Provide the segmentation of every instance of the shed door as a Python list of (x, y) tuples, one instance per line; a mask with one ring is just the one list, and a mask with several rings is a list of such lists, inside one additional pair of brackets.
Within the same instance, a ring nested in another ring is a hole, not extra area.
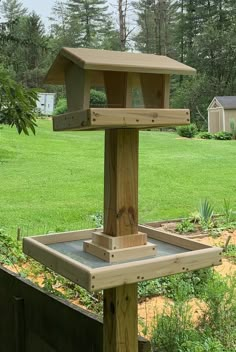
[(209, 132), (214, 133), (221, 131), (223, 131), (223, 113), (220, 109), (218, 110), (212, 110), (211, 109), (209, 118), (210, 126)]

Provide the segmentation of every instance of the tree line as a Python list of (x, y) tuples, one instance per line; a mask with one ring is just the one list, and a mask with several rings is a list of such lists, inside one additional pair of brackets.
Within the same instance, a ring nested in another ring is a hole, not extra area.
[(194, 77), (173, 77), (172, 82), (171, 103), (172, 107), (189, 107), (192, 111), (192, 118), (202, 129), (206, 128), (206, 108), (215, 95), (234, 95), (236, 86), (236, 0), (139, 0), (135, 1), (121, 0), (72, 0), (55, 1), (49, 20), (49, 27), (46, 31), (42, 20), (38, 14), (29, 12), (23, 5), (20, 0), (0, 0), (0, 41), (1, 45), (0, 58), (2, 69), (7, 70), (9, 76), (14, 80), (29, 88), (38, 88), (57, 91), (63, 96), (63, 89), (56, 87), (45, 87), (42, 80), (61, 46), (95, 48), (113, 50), (133, 50), (141, 52), (169, 56), (197, 69), (198, 74)]

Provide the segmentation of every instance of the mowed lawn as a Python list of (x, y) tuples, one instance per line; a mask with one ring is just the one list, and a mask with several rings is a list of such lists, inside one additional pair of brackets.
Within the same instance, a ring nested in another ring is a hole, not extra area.
[[(102, 213), (103, 205), (104, 132), (67, 132), (53, 133), (50, 120), (38, 120), (37, 136), (19, 136), (14, 128), (5, 127), (0, 130), (0, 228), (4, 228), (7, 232), (14, 235), (19, 226), (22, 230), (23, 235), (29, 235), (52, 231), (58, 231), (71, 230), (94, 227), (93, 214)], [(161, 219), (168, 219), (187, 216), (196, 210), (201, 199), (207, 198), (214, 206), (216, 212), (222, 212), (224, 198), (230, 200), (232, 207), (236, 210), (236, 141), (215, 141), (178, 139), (177, 134), (152, 131), (140, 132), (139, 211), (139, 221), (143, 222)]]

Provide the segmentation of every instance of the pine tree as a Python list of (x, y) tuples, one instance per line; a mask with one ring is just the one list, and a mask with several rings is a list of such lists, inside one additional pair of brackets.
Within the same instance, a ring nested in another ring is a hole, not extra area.
[(23, 9), (23, 4), (18, 0), (4, 0), (3, 2), (2, 0), (2, 5), (0, 7), (0, 11), (3, 16), (5, 21), (9, 22), (13, 22), (19, 18), (27, 13), (27, 11), (24, 7)]
[(109, 18), (107, 11), (108, 7), (105, 0), (68, 0), (68, 5), (70, 20), (70, 22), (74, 24), (74, 28), (76, 28), (76, 22), (78, 27), (76, 34), (75, 45), (85, 47), (98, 47), (100, 46), (105, 34), (107, 21)]
[(141, 0), (138, 2), (133, 3), (137, 16), (137, 22), (139, 30), (137, 35), (134, 38), (135, 43), (137, 49), (143, 52), (150, 53), (160, 54), (165, 55), (169, 54), (170, 48), (170, 27), (172, 19), (172, 1), (168, 0)]

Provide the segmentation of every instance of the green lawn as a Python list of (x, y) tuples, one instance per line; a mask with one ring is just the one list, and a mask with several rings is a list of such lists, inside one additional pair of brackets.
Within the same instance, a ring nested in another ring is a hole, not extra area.
[[(103, 154), (104, 132), (76, 132), (52, 133), (50, 120), (38, 120), (37, 136), (18, 136), (14, 128), (5, 127), (0, 130), (0, 227), (5, 228), (8, 233), (15, 234), (17, 227), (21, 228), (24, 236), (51, 231), (59, 231), (79, 229), (94, 226), (92, 215), (102, 212), (103, 204)], [(213, 203), (216, 212), (222, 211), (223, 199), (230, 199), (232, 205), (236, 210), (236, 141), (193, 140), (177, 139), (176, 134), (145, 131), (140, 133), (139, 213), (140, 222), (186, 216), (196, 210), (201, 199), (207, 198)]]

